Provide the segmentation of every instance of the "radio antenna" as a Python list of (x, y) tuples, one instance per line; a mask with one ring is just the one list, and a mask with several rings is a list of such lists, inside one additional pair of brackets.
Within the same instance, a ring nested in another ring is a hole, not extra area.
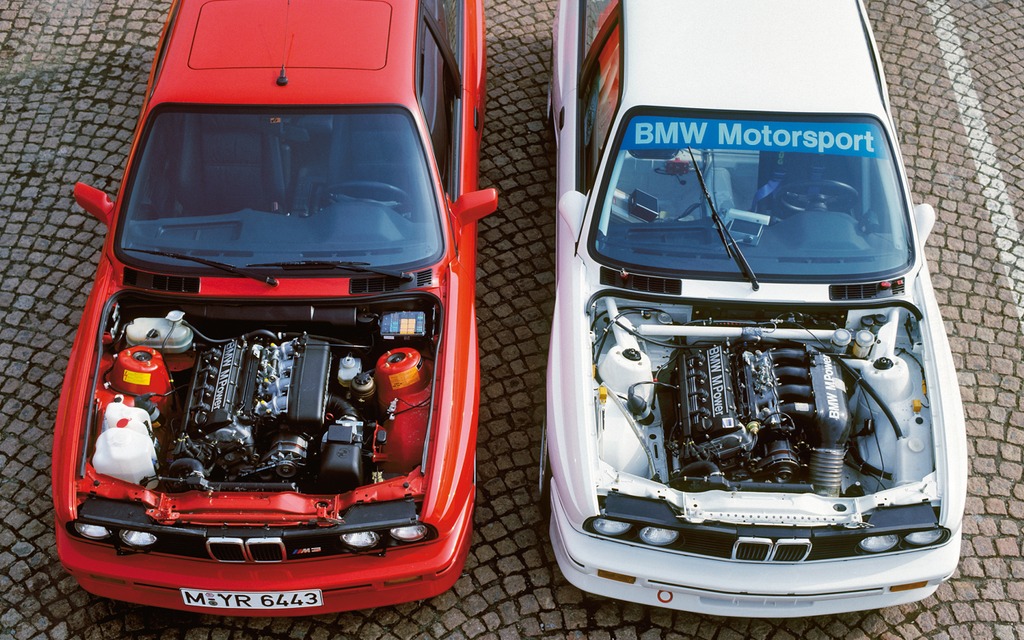
[(288, 29), (290, 17), (290, 12), (291, 0), (287, 0), (286, 5), (286, 15), (284, 29), (282, 48), (282, 61), (279, 75), (276, 81), (276, 85), (283, 87), (287, 85), (289, 81), (286, 72), (286, 63), (288, 56), (289, 31)]

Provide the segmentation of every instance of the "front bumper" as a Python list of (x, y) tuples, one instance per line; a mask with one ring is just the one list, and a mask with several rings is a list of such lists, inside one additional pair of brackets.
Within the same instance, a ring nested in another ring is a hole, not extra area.
[[(159, 554), (138, 554), (118, 555), (113, 547), (73, 538), (61, 525), (56, 528), (58, 554), (63, 565), (85, 590), (99, 596), (151, 606), (210, 614), (276, 616), (304, 616), (384, 606), (433, 597), (451, 588), (460, 576), (468, 553), (471, 536), (472, 509), (466, 507), (452, 533), (421, 545), (387, 550), (386, 555), (345, 555), (279, 563), (237, 564)], [(323, 605), (315, 607), (250, 611), (204, 607), (184, 604), (182, 588), (224, 592), (281, 592), (317, 589), (322, 591)]]
[[(888, 607), (922, 599), (932, 594), (954, 571), (959, 558), (960, 531), (942, 546), (897, 554), (826, 561), (783, 564), (772, 564), (703, 558), (626, 544), (585, 533), (573, 527), (568, 519), (557, 494), (553, 491), (550, 534), (556, 559), (565, 578), (581, 590), (621, 600), (711, 615), (753, 617), (803, 617)], [(923, 582), (921, 587), (893, 592), (892, 586)]]

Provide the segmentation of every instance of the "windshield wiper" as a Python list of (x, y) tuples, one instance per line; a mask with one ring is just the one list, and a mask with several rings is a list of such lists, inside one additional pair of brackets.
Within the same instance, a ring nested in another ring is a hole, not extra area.
[(407, 272), (392, 270), (370, 266), (370, 263), (354, 261), (308, 260), (299, 260), (297, 261), (289, 261), (249, 264), (248, 267), (278, 267), (286, 270), (293, 269), (338, 269), (360, 273), (369, 273), (397, 278), (402, 281), (410, 281), (414, 279), (413, 275)]
[(728, 255), (732, 258), (743, 274), (749, 280), (753, 291), (759, 290), (759, 282), (737, 243), (720, 217), (716, 209), (703, 177), (702, 171), (694, 156), (692, 148), (687, 147), (699, 183), (710, 209), (712, 219)]
[(230, 273), (259, 281), (271, 286), (277, 286), (279, 283), (277, 279), (271, 276), (261, 274), (239, 267), (230, 264), (181, 253), (167, 251), (130, 248), (124, 248), (124, 250), (134, 252), (165, 257), (185, 261), (189, 261), (208, 266)]

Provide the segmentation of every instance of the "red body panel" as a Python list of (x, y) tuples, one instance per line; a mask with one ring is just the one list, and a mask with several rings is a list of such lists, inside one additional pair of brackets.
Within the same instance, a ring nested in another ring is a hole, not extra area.
[(367, 556), (339, 559), (314, 559), (283, 565), (230, 565), (151, 555), (117, 556), (111, 549), (74, 540), (61, 528), (57, 528), (57, 548), (63, 565), (86, 591), (110, 598), (152, 606), (211, 614), (211, 608), (184, 606), (179, 588), (225, 591), (289, 591), (315, 588), (323, 590), (324, 606), (312, 609), (258, 611), (259, 616), (312, 615), (320, 613), (377, 607), (433, 597), (451, 588), (460, 576), (468, 553), (471, 534), (471, 502), (453, 528), (454, 534), (429, 545), (390, 553), (386, 558)]
[[(325, 604), (313, 609), (259, 611), (258, 615), (307, 615), (377, 606), (430, 597), (450, 588), (462, 571), (471, 537), (479, 375), (475, 315), (476, 223), (462, 223), (451, 211), (434, 164), (430, 165), (439, 202), (448, 203), (444, 256), (431, 267), (433, 283), (414, 292), (437, 300), (444, 315), (433, 365), (434, 382), (424, 466), (403, 478), (373, 484), (335, 496), (259, 491), (232, 494), (192, 491), (167, 495), (97, 474), (82, 456), (95, 434), (87, 431), (101, 357), (103, 316), (111, 297), (133, 288), (123, 285), (125, 265), (114, 255), (114, 233), (109, 233), (68, 363), (54, 435), (53, 490), (58, 549), (62, 563), (86, 590), (102, 596), (155, 606), (236, 615), (245, 613), (183, 605), (180, 588), (220, 591), (281, 591), (321, 589)], [(129, 155), (129, 170), (140, 149), (141, 123), (161, 104), (264, 105), (401, 104), (413, 114), (423, 140), (430, 140), (416, 96), (415, 38), (421, 19), (416, 2), (357, 0), (293, 2), (287, 22), (279, 18), (286, 0), (256, 0), (251, 25), (267, 29), (264, 37), (284, 51), (286, 84), (278, 85), (282, 56), (272, 55), (252, 64), (237, 49), (254, 50), (244, 31), (227, 29), (228, 39), (217, 48), (198, 50), (191, 45), (198, 28), (226, 28), (212, 21), (238, 16), (229, 6), (208, 0), (175, 1), (158, 49), (136, 138)], [(335, 518), (353, 504), (412, 497), (421, 505), (419, 519), (437, 531), (434, 539), (378, 555), (342, 555), (269, 564), (235, 564), (156, 553), (119, 555), (113, 547), (73, 536), (67, 530), (87, 494), (143, 504), (149, 517), (161, 524), (290, 525)], [(466, 123), (458, 148), (459, 194), (476, 191), (484, 98), (483, 8), (479, 1), (464, 6), (462, 123)], [(351, 299), (348, 277), (281, 277), (276, 287), (247, 278), (204, 276), (199, 294), (145, 294), (173, 309), (175, 299), (258, 301), (264, 306), (294, 301)], [(346, 11), (367, 11), (363, 29), (352, 29), (350, 41), (324, 39), (316, 8), (336, 12), (342, 3)], [(115, 199), (111, 227), (117, 226), (121, 196)], [(339, 60), (338, 68), (324, 68), (332, 60)]]

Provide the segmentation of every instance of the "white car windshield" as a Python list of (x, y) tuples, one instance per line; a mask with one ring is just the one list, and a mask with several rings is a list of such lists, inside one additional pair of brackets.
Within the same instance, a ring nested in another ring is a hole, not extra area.
[[(759, 279), (782, 281), (851, 281), (891, 277), (906, 270), (913, 260), (905, 201), (887, 138), (879, 125), (869, 118), (784, 118), (773, 115), (708, 117), (661, 111), (634, 115), (624, 120), (602, 189), (591, 237), (591, 250), (617, 266), (691, 277), (742, 278), (725, 249), (712, 215), (711, 203)], [(698, 169), (706, 184), (708, 198), (701, 187)]]
[(151, 118), (126, 192), (118, 238), (118, 252), (132, 261), (142, 260), (181, 270), (207, 272), (201, 260), (239, 267), (284, 263), (349, 262), (376, 267), (414, 268), (437, 260), (443, 248), (438, 203), (431, 185), (425, 152), (410, 114), (398, 108), (310, 110), (172, 109), (164, 109)]

